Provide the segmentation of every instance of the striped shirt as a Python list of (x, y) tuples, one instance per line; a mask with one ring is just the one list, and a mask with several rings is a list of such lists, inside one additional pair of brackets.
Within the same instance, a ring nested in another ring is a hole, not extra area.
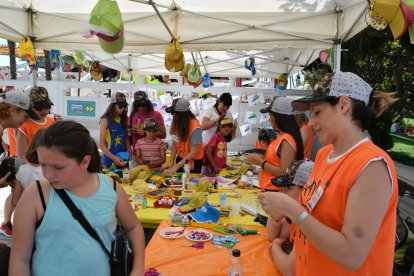
[[(166, 151), (166, 147), (165, 143), (162, 139), (156, 138), (153, 142), (149, 142), (145, 141), (145, 138), (143, 138), (136, 141), (135, 150), (140, 153), (141, 158), (145, 161), (157, 161), (161, 159), (161, 153)], [(160, 165), (155, 165), (150, 167), (154, 168), (158, 168), (162, 166)]]

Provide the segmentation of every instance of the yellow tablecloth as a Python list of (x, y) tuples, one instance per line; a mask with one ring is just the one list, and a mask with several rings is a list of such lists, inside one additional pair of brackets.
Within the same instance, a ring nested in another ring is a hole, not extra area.
[[(171, 209), (163, 208), (154, 208), (154, 202), (157, 200), (148, 198), (147, 208), (145, 209), (139, 208), (139, 210), (135, 212), (138, 218), (145, 228), (157, 228), (160, 223), (165, 220), (170, 220), (169, 211)], [(233, 224), (247, 225), (254, 226), (260, 226), (260, 224), (254, 222), (254, 216), (247, 214), (246, 215), (242, 215), (237, 218), (221, 217), (220, 221), (224, 223)], [(228, 203), (229, 207), (232, 203), (244, 203), (247, 197), (245, 190), (241, 189), (237, 189), (235, 190), (243, 196), (240, 198), (232, 198), (228, 197)], [(219, 193), (211, 193), (208, 198), (208, 202), (211, 204), (219, 204), (219, 194), (221, 193), (230, 192), (230, 190), (219, 190)], [(122, 185), (127, 193), (133, 196), (135, 193), (130, 185)], [(253, 193), (253, 198), (256, 198), (256, 193), (260, 190), (255, 190)]]

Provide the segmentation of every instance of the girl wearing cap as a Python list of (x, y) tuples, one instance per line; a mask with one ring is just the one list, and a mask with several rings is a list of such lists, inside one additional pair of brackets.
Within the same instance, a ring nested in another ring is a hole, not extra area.
[[(218, 122), (223, 119), (226, 118), (233, 120), (233, 116), (229, 109), (232, 104), (232, 97), (230, 93), (222, 93), (215, 105), (207, 109), (201, 116), (202, 120), (201, 127), (203, 131), (202, 134), (203, 145), (207, 145), (211, 138), (215, 133), (218, 126)], [(235, 123), (233, 124), (232, 137), (236, 136), (235, 135), (236, 129), (237, 127)]]
[(103, 153), (102, 165), (105, 167), (109, 167), (113, 164), (120, 167), (124, 167), (126, 164), (125, 160), (115, 155), (120, 152), (128, 152), (131, 156), (131, 151), (130, 142), (127, 138), (128, 121), (127, 112), (127, 108), (128, 104), (124, 93), (119, 92), (112, 94), (110, 105), (102, 116), (100, 122), (100, 136), (99, 140), (101, 149)]
[[(393, 270), (396, 221), (396, 206), (398, 198), (396, 171), (392, 160), (385, 152), (376, 146), (363, 135), (363, 119), (366, 118), (367, 108), (372, 89), (364, 80), (352, 73), (338, 72), (325, 75), (318, 83), (312, 96), (293, 101), (293, 107), (298, 110), (311, 110), (311, 117), (309, 123), (325, 147), (320, 149), (316, 157), (315, 164), (310, 176), (302, 191), (300, 203), (281, 193), (264, 193), (258, 196), (263, 209), (273, 218), (287, 217), (295, 223), (297, 228), (294, 241), (295, 247), (295, 267), (296, 275), (391, 275)], [(375, 92), (372, 98), (375, 102), (374, 111), (377, 115), (381, 114), (392, 101), (390, 94)]]
[(162, 164), (164, 164), (166, 159), (166, 145), (164, 141), (156, 137), (158, 130), (157, 122), (154, 118), (149, 118), (145, 120), (144, 125), (145, 137), (138, 140), (135, 147), (137, 163), (141, 165), (147, 165), (153, 170), (157, 170), (161, 168)]
[[(177, 101), (174, 107), (169, 107), (166, 111), (173, 114), (171, 129), (172, 136), (171, 159), (170, 163), (163, 167), (165, 175), (172, 174), (178, 171), (182, 172), (184, 164), (188, 161), (191, 173), (201, 173), (204, 154), (203, 155), (202, 131), (199, 123), (194, 114), (190, 111), (190, 102), (186, 99), (182, 98)], [(174, 166), (174, 159), (176, 163)]]
[(133, 160), (133, 165), (136, 165), (135, 159), (136, 153), (135, 149), (137, 141), (145, 137), (144, 123), (148, 118), (152, 118), (156, 120), (158, 128), (157, 132), (155, 133), (157, 138), (164, 139), (166, 138), (166, 130), (163, 117), (161, 113), (154, 110), (153, 106), (147, 95), (145, 91), (138, 91), (134, 93), (134, 101), (132, 106), (132, 110), (130, 116), (130, 124), (132, 127), (132, 152), (134, 157)]
[(227, 142), (231, 141), (231, 137), (233, 126), (232, 120), (229, 118), (224, 118), (220, 122), (216, 132), (212, 137), (209, 142), (204, 148), (205, 155), (204, 158), (203, 174), (218, 174), (222, 168), (226, 168), (227, 154)]
[(277, 138), (270, 144), (264, 156), (257, 154), (250, 154), (245, 158), (249, 163), (263, 167), (259, 175), (259, 182), (262, 190), (281, 190), (281, 188), (275, 187), (271, 184), (271, 179), (284, 174), (286, 170), (292, 161), (303, 159), (303, 145), (298, 126), (293, 116), (295, 113), (291, 105), (292, 100), (287, 97), (277, 97), (266, 110), (261, 110), (261, 112), (270, 113), (269, 120), (273, 129), (279, 131)]
[(302, 139), (304, 147), (304, 157), (310, 161), (310, 157), (314, 138), (313, 130), (312, 129), (308, 124), (309, 120), (307, 116), (304, 114), (295, 114), (295, 119), (299, 126)]

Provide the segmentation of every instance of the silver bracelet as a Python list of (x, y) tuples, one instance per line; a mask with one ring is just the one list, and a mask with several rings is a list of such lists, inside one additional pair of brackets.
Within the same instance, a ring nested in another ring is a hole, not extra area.
[(300, 215), (296, 220), (295, 224), (297, 225), (295, 226), (298, 226), (304, 221), (307, 216), (308, 218), (309, 213), (307, 211), (303, 211)]

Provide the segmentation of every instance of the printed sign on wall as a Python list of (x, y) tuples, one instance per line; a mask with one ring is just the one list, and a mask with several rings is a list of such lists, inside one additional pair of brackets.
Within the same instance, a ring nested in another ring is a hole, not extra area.
[(95, 104), (97, 104), (93, 101), (76, 101), (68, 100), (67, 103), (67, 115), (72, 116), (86, 116), (95, 117)]

